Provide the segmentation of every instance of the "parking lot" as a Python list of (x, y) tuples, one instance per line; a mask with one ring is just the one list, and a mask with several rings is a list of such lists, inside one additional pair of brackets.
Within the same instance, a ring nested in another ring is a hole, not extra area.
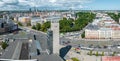
[(76, 40), (64, 38), (60, 38), (62, 46), (63, 45), (71, 45), (76, 48), (80, 48), (81, 49), (82, 48), (84, 50), (91, 50), (105, 52), (115, 52), (120, 53), (119, 50), (120, 52), (120, 41), (115, 41), (111, 40), (105, 41), (92, 41), (88, 40), (90, 41), (80, 40)]

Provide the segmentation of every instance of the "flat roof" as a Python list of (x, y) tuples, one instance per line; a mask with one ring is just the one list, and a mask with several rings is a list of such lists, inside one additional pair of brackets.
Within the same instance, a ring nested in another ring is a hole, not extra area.
[(95, 25), (89, 24), (87, 28), (85, 29), (94, 30), (99, 30), (99, 26), (97, 25)]
[(45, 55), (33, 56), (32, 59), (38, 59), (38, 61), (63, 61), (63, 60), (60, 56), (55, 54), (50, 54), (52, 55)]

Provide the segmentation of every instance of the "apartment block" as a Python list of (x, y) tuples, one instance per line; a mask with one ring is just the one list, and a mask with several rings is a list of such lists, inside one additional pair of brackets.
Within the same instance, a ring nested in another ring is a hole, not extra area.
[(85, 30), (85, 38), (90, 39), (111, 39), (111, 38), (115, 39), (119, 39), (120, 37), (120, 25), (115, 22), (111, 17), (104, 13), (99, 13), (95, 16), (98, 17), (92, 22), (94, 23), (89, 24), (89, 25)]

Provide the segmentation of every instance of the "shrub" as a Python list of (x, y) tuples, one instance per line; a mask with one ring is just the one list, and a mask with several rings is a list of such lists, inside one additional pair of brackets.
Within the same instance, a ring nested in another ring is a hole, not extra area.
[(96, 55), (97, 57), (99, 55), (97, 50)]
[(79, 59), (78, 59), (74, 57), (75, 58), (70, 58), (74, 61), (79, 61)]
[(115, 56), (116, 52), (113, 52), (112, 56)]
[(101, 56), (104, 56), (104, 52), (102, 52)]
[(9, 45), (5, 42), (2, 42), (2, 48), (5, 49), (7, 49), (5, 48)]
[(90, 54), (91, 57), (92, 54), (92, 49), (89, 54)]

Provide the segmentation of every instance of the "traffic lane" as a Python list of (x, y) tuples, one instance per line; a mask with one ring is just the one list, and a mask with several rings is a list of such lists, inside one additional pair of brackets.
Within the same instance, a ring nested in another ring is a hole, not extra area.
[(29, 55), (28, 44), (29, 43), (24, 43), (23, 42), (22, 47), (20, 55), (20, 58), (18, 59), (28, 59)]
[(47, 36), (42, 36), (42, 37), (38, 35), (36, 35), (36, 40), (39, 41), (41, 46), (42, 50), (46, 50), (48, 48), (47, 41)]

